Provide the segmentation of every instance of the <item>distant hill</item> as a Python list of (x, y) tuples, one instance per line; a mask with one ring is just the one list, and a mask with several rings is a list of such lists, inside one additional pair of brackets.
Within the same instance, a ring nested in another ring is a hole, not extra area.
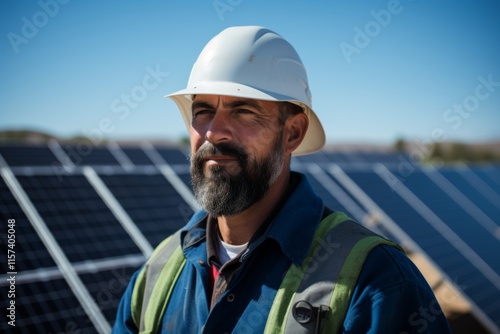
[(0, 142), (17, 142), (28, 143), (39, 144), (47, 142), (51, 139), (60, 139), (55, 136), (45, 133), (39, 131), (29, 130), (5, 130), (0, 132)]
[(422, 162), (434, 163), (481, 162), (500, 162), (500, 140), (494, 140), (474, 143), (454, 142), (433, 142), (426, 145), (416, 141), (409, 141), (399, 140), (393, 145), (396, 150), (407, 153), (413, 158), (420, 157)]

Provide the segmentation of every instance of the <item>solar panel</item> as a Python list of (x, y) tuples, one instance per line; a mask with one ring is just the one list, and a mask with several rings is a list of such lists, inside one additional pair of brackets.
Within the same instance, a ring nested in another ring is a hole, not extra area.
[(314, 176), (309, 173), (306, 173), (306, 176), (310, 182), (312, 186), (317, 193), (323, 200), (324, 204), (332, 210), (335, 211), (340, 211), (345, 213), (353, 217), (353, 214), (348, 210), (339, 202), (338, 198), (334, 197), (325, 187), (326, 185), (319, 182)]
[(470, 212), (465, 209), (467, 203), (459, 203), (453, 200), (445, 191), (451, 192), (453, 189), (442, 189), (431, 180), (428, 175), (432, 173), (440, 173), (437, 171), (430, 171), (427, 173), (417, 171), (404, 180), (405, 185), (418, 197), (445, 223), (463, 240), (472, 248), (494, 269), (500, 273), (500, 261), (497, 261), (498, 258), (496, 250), (500, 251), (499, 240), (492, 234), (494, 226), (487, 225), (488, 221), (481, 225), (480, 217), (472, 216)]
[(0, 145), (0, 155), (2, 156), (9, 166), (13, 167), (24, 166), (50, 166), (54, 164), (60, 164), (57, 158), (47, 146), (34, 146), (18, 144), (19, 145)]
[(89, 165), (93, 166), (98, 165), (120, 165), (116, 159), (108, 149), (100, 147), (94, 145), (89, 141), (83, 141), (75, 145), (71, 145), (65, 144), (61, 145), (63, 149), (66, 154), (70, 159), (74, 165), (78, 166)]
[(125, 147), (127, 148), (122, 148), (123, 151), (128, 157), (131, 160), (133, 164), (138, 165), (151, 165), (152, 163), (151, 159), (147, 156), (145, 152), (141, 148)]
[[(15, 328), (9, 325), (5, 318), (0, 322), (1, 333), (24, 333), (28, 334), (37, 333), (95, 333), (96, 331), (91, 321), (84, 311), (81, 305), (70, 289), (65, 280), (61, 279), (52, 279), (52, 280), (28, 282), (24, 283), (17, 281), (15, 287), (16, 292), (15, 303)], [(0, 285), (0, 291), (2, 298), (0, 298), (0, 309), (6, 310), (10, 301), (7, 297), (9, 289), (7, 285)]]
[[(145, 142), (141, 147), (130, 145), (121, 147), (111, 142), (108, 148), (86, 145), (83, 141), (76, 144), (52, 144), (48, 146), (0, 145), (0, 153), (12, 170), (14, 176), (68, 259), (84, 290), (107, 321), (112, 325), (120, 297), (131, 275), (145, 260), (150, 248), (186, 223), (194, 209), (187, 151), (173, 147), (156, 147)], [(408, 242), (427, 253), (451, 282), (462, 290), (480, 312), (476, 314), (494, 330), (500, 328), (500, 312), (499, 263), (496, 259), (499, 248), (494, 228), (499, 223), (500, 167), (496, 165), (445, 168), (430, 172), (409, 161), (407, 156), (395, 153), (344, 150), (318, 152), (312, 155), (292, 158), (292, 168), (304, 173), (327, 206), (336, 211), (342, 211), (363, 224), (378, 223), (371, 228), (397, 241)], [(69, 287), (70, 277), (61, 272), (39, 235), (23, 210), (26, 206), (20, 205), (4, 181), (8, 168), (3, 167), (0, 182), (0, 220), (16, 218), (18, 282), (19, 302), (17, 330), (22, 333), (44, 332), (65, 332), (96, 333), (98, 324), (88, 317), (81, 303), (88, 303), (81, 296), (77, 298)], [(62, 170), (52, 167), (69, 158), (76, 167)], [(6, 296), (7, 282), (1, 281), (0, 294)], [(8, 301), (0, 297), (0, 305), (3, 309)], [(0, 332), (12, 329), (1, 323)], [(402, 164), (411, 165), (411, 169), (401, 170)], [(3, 245), (7, 234), (0, 231)], [(486, 217), (478, 219), (477, 209)]]
[(40, 176), (18, 176), (19, 182), (22, 186), (67, 256), (71, 262), (76, 262), (111, 257), (140, 252), (138, 248), (83, 175), (66, 175), (62, 177), (42, 175)]
[(296, 160), (302, 163), (316, 163), (318, 164), (331, 162), (330, 161), (326, 153), (322, 151), (320, 151), (310, 155), (306, 155), (295, 157), (293, 157), (293, 160)]
[(406, 232), (415, 239), (422, 240), (426, 246), (439, 246), (439, 242), (431, 239), (427, 239), (426, 237), (435, 233), (434, 229), (407, 203), (396, 193), (381, 179), (377, 175), (370, 171), (354, 170), (346, 170), (346, 174), (372, 199)]
[(183, 182), (188, 188), (192, 190), (192, 186), (191, 175), (188, 173), (180, 173), (182, 174), (178, 174), (178, 175)]
[(365, 162), (363, 158), (358, 151), (333, 151), (335, 152), (330, 152), (326, 155), (330, 161), (330, 162), (337, 163), (361, 163)]
[(445, 169), (443, 168), (438, 171), (477, 207), (494, 222), (500, 222), (500, 195), (495, 192), (491, 187), (491, 186), (485, 183), (479, 178), (475, 177), (474, 172), (468, 169)]
[[(55, 263), (46, 248), (30, 223), (19, 205), (3, 180), (0, 177), (0, 222), (6, 222), (10, 219), (15, 219), (15, 236), (16, 240), (15, 247), (15, 269), (9, 270), (7, 261), (1, 261), (2, 265), (3, 273), (14, 271), (26, 271), (46, 267), (54, 267)], [(7, 238), (6, 229), (1, 230), (2, 247), (7, 246)], [(2, 254), (7, 250), (2, 248)]]
[(177, 148), (171, 148), (159, 147), (161, 148), (156, 148), (157, 151), (164, 160), (169, 164), (189, 164), (189, 162), (188, 155), (184, 153), (184, 152)]
[(130, 175), (116, 174), (114, 175), (101, 175), (102, 179), (146, 237), (150, 243), (154, 246), (158, 245), (163, 239), (185, 225), (193, 213), (193, 211), (179, 195), (162, 174), (151, 175)]
[(408, 160), (408, 155), (403, 153), (383, 152), (375, 152), (359, 151), (359, 154), (365, 162), (370, 163), (377, 163), (390, 164), (388, 165), (394, 164), (398, 164), (402, 161)]
[(113, 324), (116, 316), (116, 312), (121, 298), (132, 276), (139, 266), (122, 266), (120, 267), (99, 271), (80, 274), (81, 279), (89, 291), (92, 297), (105, 317), (111, 325)]
[(486, 183), (498, 194), (500, 194), (500, 172), (497, 167), (491, 166), (481, 168), (477, 167), (476, 168), (472, 167), (471, 169), (480, 179)]
[[(378, 175), (368, 172), (346, 171), (347, 175), (375, 201), (381, 209), (417, 243), (419, 247), (433, 259), (452, 281), (461, 286), (463, 290), (480, 309), (486, 313), (489, 318), (496, 322), (500, 322), (500, 294), (498, 274), (498, 270), (492, 270), (491, 263), (482, 259), (475, 251), (479, 252), (495, 264), (498, 252), (498, 244), (488, 243), (494, 247), (489, 249), (490, 255), (480, 250), (473, 249), (454, 235), (455, 227), (447, 229), (445, 224), (434, 217), (418, 203), (412, 205), (395, 191), (396, 186), (391, 187)], [(423, 173), (415, 172), (411, 177), (414, 186), (423, 181)], [(427, 188), (425, 186), (418, 189), (428, 189), (425, 195), (416, 198), (428, 199), (434, 195), (435, 188)], [(473, 233), (472, 229), (467, 229), (465, 223), (460, 221), (456, 224), (463, 224), (461, 234), (464, 238), (466, 231)], [(410, 177), (404, 180), (404, 186), (410, 183)], [(473, 238), (466, 238), (474, 242), (481, 242)], [(443, 202), (432, 202), (439, 206)], [(446, 209), (438, 211), (441, 215)], [(476, 230), (482, 230), (478, 226)], [(427, 200), (425, 204), (431, 202)], [(416, 189), (410, 186), (412, 190)]]

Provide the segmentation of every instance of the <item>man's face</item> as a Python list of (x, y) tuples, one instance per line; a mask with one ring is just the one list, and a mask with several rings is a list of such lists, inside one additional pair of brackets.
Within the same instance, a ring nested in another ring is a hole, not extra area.
[(225, 215), (229, 216), (240, 213), (261, 199), (282, 172), (284, 161), (284, 152), (282, 140), (282, 127), (279, 121), (279, 104), (275, 102), (211, 95), (199, 95), (194, 98), (192, 109), (192, 122), (190, 131), (191, 141), (191, 173), (194, 191), (197, 199), (201, 206), (212, 215), (217, 216)]

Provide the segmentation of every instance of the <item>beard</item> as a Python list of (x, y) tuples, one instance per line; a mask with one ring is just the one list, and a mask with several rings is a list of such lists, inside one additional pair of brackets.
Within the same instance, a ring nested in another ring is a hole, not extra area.
[[(228, 143), (223, 143), (215, 145), (206, 141), (191, 158), (191, 173), (193, 189), (198, 202), (204, 210), (214, 217), (221, 216), (231, 216), (242, 212), (263, 198), (282, 171), (284, 160), (284, 150), (281, 139), (282, 135), (281, 131), (270, 154), (259, 161), (249, 157), (244, 148)], [(237, 172), (232, 168), (226, 168), (222, 166), (209, 166), (205, 175), (205, 163), (207, 157), (218, 155), (229, 156), (236, 159), (239, 168)]]

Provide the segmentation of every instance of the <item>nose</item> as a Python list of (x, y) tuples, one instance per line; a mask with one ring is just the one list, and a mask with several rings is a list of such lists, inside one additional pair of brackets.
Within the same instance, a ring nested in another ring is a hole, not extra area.
[(232, 140), (232, 134), (230, 121), (230, 117), (221, 112), (216, 112), (213, 117), (210, 123), (206, 133), (206, 138), (209, 142), (214, 144)]

